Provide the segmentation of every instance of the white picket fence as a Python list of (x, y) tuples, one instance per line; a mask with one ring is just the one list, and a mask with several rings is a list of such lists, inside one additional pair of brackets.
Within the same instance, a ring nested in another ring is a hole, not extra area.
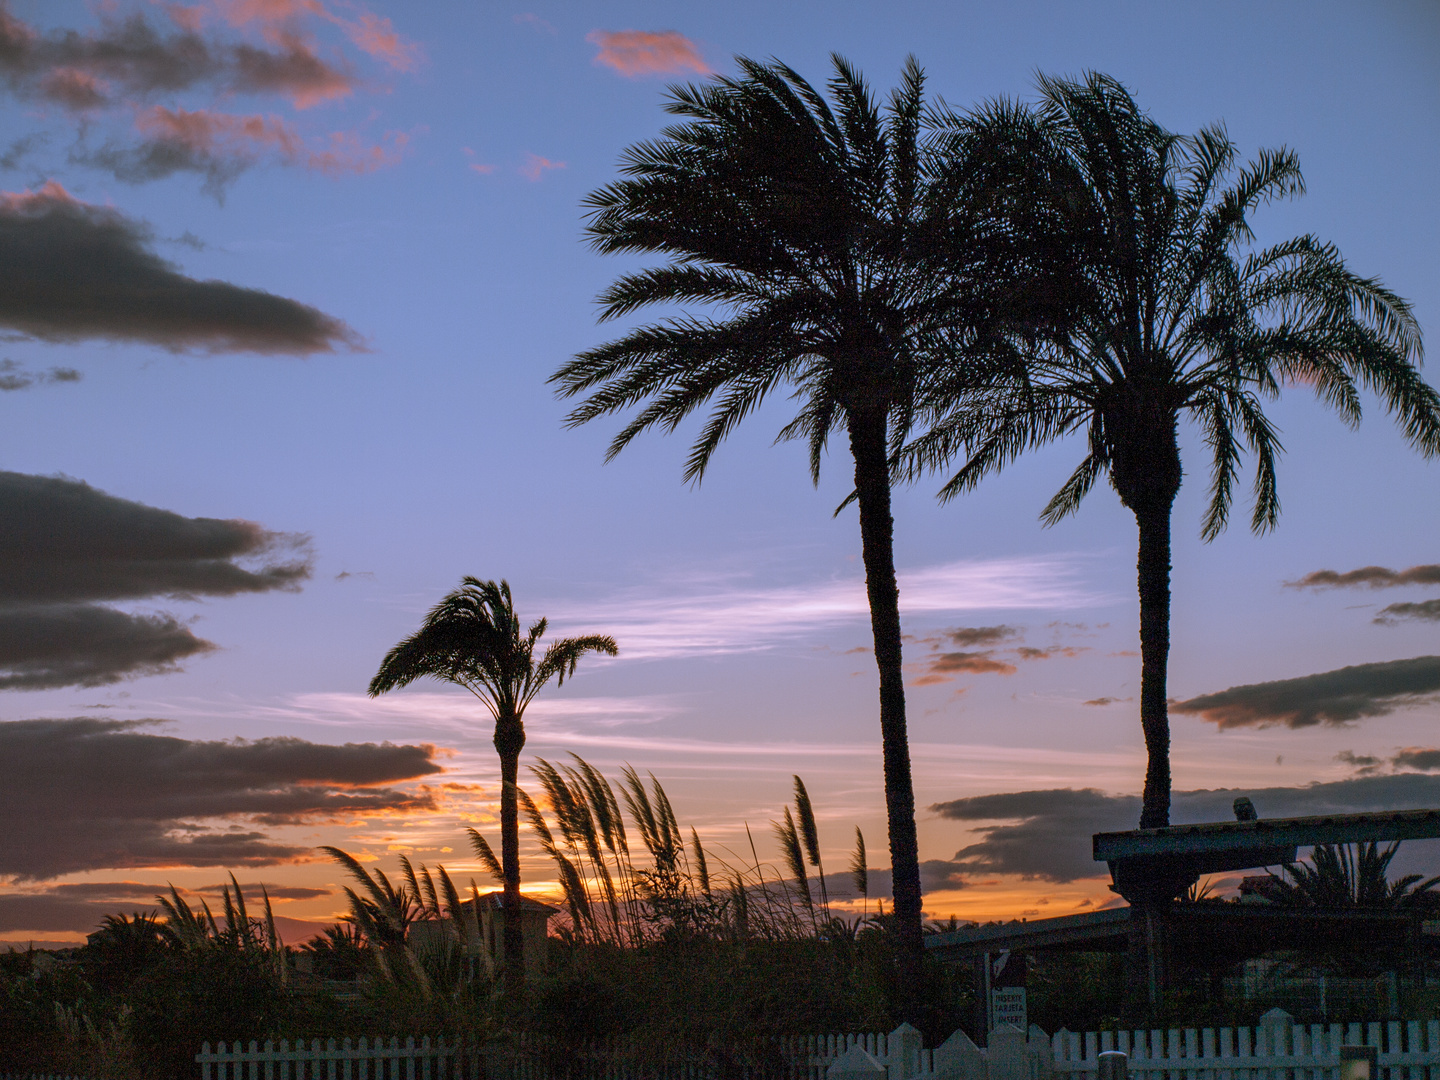
[(1255, 1028), (1234, 1027), (1075, 1033), (1062, 1030), (1051, 1038), (1056, 1080), (1095, 1080), (1100, 1052), (1116, 1050), (1127, 1053), (1129, 1075), (1136, 1080), (1337, 1080), (1341, 1045), (1366, 1045), (1378, 1048), (1379, 1080), (1440, 1080), (1440, 1020), (1313, 1025), (1293, 1024), (1287, 1014), (1272, 1009)]
[[(1096, 1080), (1099, 1053), (1116, 1050), (1126, 1053), (1131, 1080), (1338, 1080), (1341, 1045), (1371, 1045), (1378, 1049), (1379, 1080), (1440, 1080), (1440, 1020), (1357, 1024), (1297, 1025), (1281, 1010), (1271, 1010), (1256, 1027), (1184, 1028), (1079, 1033), (1062, 1030), (1051, 1037), (1032, 1024), (1028, 1032), (1003, 1028), (993, 1033), (988, 1048), (978, 1048), (959, 1030), (937, 1049), (922, 1049), (920, 1032), (906, 1024), (892, 1032), (815, 1036), (791, 1042), (798, 1076), (813, 1080)], [(478, 1044), (462, 1040), (373, 1039), (281, 1042), (220, 1043), (214, 1052), (208, 1042), (196, 1058), (205, 1080), (469, 1080), (486, 1075), (485, 1050)], [(521, 1067), (501, 1070), (542, 1080), (543, 1069)], [(680, 1065), (664, 1074), (703, 1076), (705, 1069)], [(617, 1063), (616, 1076), (628, 1071)]]
[(317, 1080), (461, 1080), (481, 1076), (480, 1048), (476, 1043), (458, 1038), (447, 1044), (443, 1037), (433, 1041), (428, 1036), (417, 1042), (413, 1036), (401, 1041), (392, 1037), (387, 1045), (383, 1039), (334, 1040), (297, 1040), (293, 1048), (287, 1040), (250, 1041), (247, 1048), (240, 1042), (219, 1042), (215, 1051), (207, 1041), (195, 1059), (202, 1067), (203, 1080)]

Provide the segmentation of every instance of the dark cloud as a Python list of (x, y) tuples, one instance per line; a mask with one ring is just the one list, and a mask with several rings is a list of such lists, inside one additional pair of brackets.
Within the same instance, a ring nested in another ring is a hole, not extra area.
[[(922, 893), (957, 891), (967, 886), (962, 873), (972, 868), (949, 860), (928, 859), (919, 863)], [(825, 874), (826, 891), (831, 900), (861, 900), (861, 894), (855, 889), (852, 875), (848, 871)], [(891, 869), (870, 867), (867, 880), (868, 898), (872, 901), (893, 896)]]
[(306, 536), (273, 533), (252, 522), (187, 517), (107, 494), (74, 479), (0, 472), (0, 689), (44, 689), (70, 685), (99, 686), (126, 678), (175, 671), (180, 661), (216, 648), (171, 614), (122, 612), (104, 603), (162, 597), (180, 600), (295, 589), (310, 575), (312, 557)]
[(272, 532), (251, 521), (191, 518), (114, 496), (71, 478), (0, 472), (0, 603), (47, 603), (135, 599), (162, 595), (178, 599), (297, 589), (312, 571), (306, 537)]
[[(125, 882), (68, 883), (20, 892), (0, 893), (0, 932), (52, 933), (57, 932), (88, 933), (98, 928), (107, 914), (138, 912), (159, 912), (157, 897), (170, 894), (171, 883)], [(272, 901), (321, 898), (331, 895), (331, 890), (284, 886), (270, 886), (264, 888)], [(281, 926), (283, 937), (291, 942), (315, 932), (319, 928), (297, 920), (285, 919), (289, 926)], [(262, 896), (262, 882), (241, 882), (246, 901), (256, 905), (253, 911), (258, 912)], [(207, 898), (220, 896), (222, 885), (218, 884), (211, 888), (192, 891), (178, 886), (177, 891), (186, 898), (200, 893)]]
[[(1107, 875), (1105, 864), (1092, 861), (1091, 837), (1094, 833), (1135, 828), (1141, 805), (1136, 795), (1112, 795), (1093, 789), (1066, 788), (976, 796), (934, 804), (928, 809), (945, 819), (977, 823), (982, 839), (956, 852), (955, 861), (961, 873), (1003, 873), (1060, 883)], [(1360, 777), (1305, 786), (1183, 791), (1173, 792), (1172, 823), (1179, 824), (1233, 820), (1233, 800), (1240, 795), (1249, 796), (1262, 817), (1289, 817), (1433, 807), (1440, 804), (1440, 777), (1410, 773)]]
[(0, 169), (7, 170), (15, 170), (30, 153), (46, 143), (49, 139), (42, 133), (30, 133), (11, 142), (0, 156)]
[(1014, 651), (1020, 660), (1031, 661), (1048, 659), (1057, 656), (1072, 658), (1084, 652), (1089, 651), (1088, 647), (1081, 647), (1057, 645), (1053, 645), (1044, 648), (1020, 647)]
[(1017, 637), (1023, 632), (1023, 628), (1004, 625), (986, 627), (962, 627), (941, 631), (958, 648), (965, 648), (995, 644)]
[(156, 29), (143, 15), (105, 20), (92, 33), (67, 29), (40, 33), (13, 15), (0, 3), (0, 78), (16, 98), (51, 102), (78, 112), (140, 100), (159, 92), (176, 92), (204, 87), (223, 93), (278, 93), (301, 107), (349, 95), (358, 83), (353, 74), (324, 60), (297, 34), (285, 32), (272, 33), (274, 48), (262, 48), (246, 43), (227, 43), (186, 28), (167, 33)]
[(103, 169), (122, 182), (137, 185), (165, 178), (178, 173), (191, 173), (204, 177), (203, 191), (223, 203), (225, 191), (232, 182), (255, 163), (253, 158), (233, 151), (221, 153), (174, 138), (151, 138), (134, 145), (121, 145), (112, 141), (93, 151), (76, 151), (71, 154), (70, 162)]
[(1440, 564), (1425, 564), (1398, 571), (1378, 566), (1369, 566), (1342, 573), (1331, 570), (1321, 570), (1310, 573), (1298, 580), (1284, 583), (1288, 588), (1335, 588), (1366, 587), (1375, 589), (1413, 585), (1440, 585)]
[(1320, 724), (1339, 725), (1367, 717), (1388, 715), (1397, 709), (1429, 701), (1440, 691), (1440, 656), (1423, 656), (1410, 659), (1350, 666), (1338, 670), (1272, 682), (1239, 686), (1169, 705), (1172, 712), (1197, 715), (1223, 728), (1280, 725), (1296, 729)]
[(1384, 764), (1383, 760), (1373, 755), (1358, 755), (1350, 750), (1345, 750), (1335, 754), (1335, 760), (1351, 766), (1360, 775), (1369, 775), (1378, 772)]
[(1440, 598), (1417, 602), (1401, 602), (1388, 605), (1379, 612), (1373, 621), (1380, 624), (1390, 624), (1400, 620), (1411, 619), (1429, 621), (1440, 621)]
[(72, 383), (82, 380), (82, 374), (76, 369), (65, 367), (53, 367), (43, 372), (32, 371), (10, 359), (0, 360), (0, 391), (14, 391), (28, 389), (37, 385), (51, 383)]
[(436, 798), (428, 790), (406, 791), (390, 785), (442, 772), (431, 745), (358, 744), (324, 745), (288, 737), (227, 741), (194, 741), (144, 730), (155, 722), (73, 718), (0, 722), (0, 757), (6, 776), (0, 791), (0, 874), (18, 880), (40, 880), (93, 869), (186, 866), (246, 867), (288, 862), (308, 850), (278, 842), (261, 829), (379, 813), (434, 811)]
[[(245, 885), (245, 892), (250, 893), (268, 895), (272, 902), (318, 899), (333, 895), (333, 889), (274, 885), (260, 882)], [(221, 897), (224, 889), (230, 886), (229, 881), (218, 883), (195, 890), (203, 895)]]
[(1117, 703), (1133, 700), (1129, 698), (1122, 699), (1110, 696), (1103, 696), (1098, 698), (1087, 700), (1082, 703), (1087, 706), (1098, 707), (1102, 707)]
[(357, 336), (345, 324), (307, 305), (255, 289), (187, 277), (153, 251), (151, 228), (110, 208), (83, 204), (52, 180), (33, 193), (0, 195), (0, 325), (46, 341), (106, 340), (154, 344), (173, 351), (247, 352), (302, 355), (359, 347)]
[(169, 615), (130, 614), (99, 605), (63, 604), (30, 607), (0, 604), (0, 689), (36, 690), (72, 686), (96, 687), (139, 676), (177, 672), (181, 660), (216, 648)]
[(1433, 771), (1440, 770), (1440, 749), (1423, 747), (1409, 747), (1400, 750), (1395, 757), (1390, 759), (1391, 764), (1398, 769), (1408, 769), (1420, 771)]

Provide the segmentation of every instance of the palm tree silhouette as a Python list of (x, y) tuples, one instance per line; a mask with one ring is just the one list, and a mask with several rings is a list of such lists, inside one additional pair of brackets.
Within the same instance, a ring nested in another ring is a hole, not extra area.
[(963, 454), (969, 459), (940, 492), (943, 500), (965, 491), (1026, 449), (1083, 431), (1089, 453), (1041, 514), (1048, 525), (1075, 511), (1098, 477), (1106, 476), (1139, 525), (1138, 581), (1142, 664), (1141, 717), (1148, 757), (1140, 826), (1151, 829), (1169, 824), (1170, 776), (1167, 701), (1172, 505), (1183, 479), (1177, 429), (1182, 416), (1196, 423), (1211, 451), (1209, 505), (1201, 535), (1211, 540), (1226, 526), (1239, 467), (1247, 449), (1256, 459), (1252, 529), (1267, 532), (1279, 518), (1275, 465), (1282, 445), (1261, 404), (1287, 384), (1306, 384), (1352, 427), (1361, 419), (1360, 388), (1377, 393), (1415, 448), (1428, 457), (1440, 451), (1440, 395), (1420, 377), (1421, 332), (1409, 304), (1378, 281), (1353, 274), (1334, 247), (1308, 234), (1255, 252), (1247, 215), (1261, 203), (1304, 192), (1296, 155), (1287, 150), (1264, 151), (1237, 172), (1237, 149), (1219, 126), (1183, 138), (1164, 129), (1143, 114), (1124, 87), (1110, 77), (1092, 73), (1079, 82), (1041, 78), (1041, 103), (1033, 111), (999, 107), (971, 118), (951, 118), (956, 131), (996, 125), (1013, 144), (1015, 198), (1036, 260), (1058, 268), (1069, 323), (1017, 348), (982, 408), (976, 407), (973, 369), (963, 368), (954, 387), (936, 391), (965, 406), (910, 446), (899, 471), (911, 477)]
[(1376, 841), (1341, 845), (1317, 845), (1312, 851), (1312, 865), (1289, 863), (1283, 865), (1284, 876), (1271, 873), (1263, 885), (1262, 895), (1273, 903), (1283, 906), (1335, 910), (1360, 909), (1393, 910), (1418, 909), (1433, 910), (1440, 905), (1440, 875), (1422, 881), (1423, 875), (1412, 873), (1391, 881), (1387, 877), (1389, 865), (1400, 847), (1398, 840), (1382, 849)]
[(610, 444), (607, 461), (647, 428), (670, 432), (703, 406), (714, 403), (686, 460), (685, 480), (699, 483), (718, 444), (770, 395), (788, 387), (800, 408), (778, 439), (806, 439), (815, 482), (829, 435), (843, 431), (851, 450), (876, 663), (895, 908), (906, 964), (918, 964), (921, 951), (921, 897), (905, 707), (890, 484), (890, 460), (914, 422), (917, 391), (939, 351), (980, 340), (983, 246), (975, 238), (982, 218), (966, 212), (976, 181), (959, 157), (935, 159), (923, 143), (923, 73), (912, 58), (885, 108), (878, 107), (861, 75), (836, 55), (829, 100), (786, 65), (738, 59), (741, 76), (671, 89), (667, 110), (686, 121), (626, 151), (621, 161), (626, 177), (589, 195), (589, 238), (599, 252), (661, 255), (670, 263), (622, 276), (601, 295), (603, 321), (655, 304), (699, 305), (705, 313), (674, 316), (575, 357), (551, 376), (561, 397), (589, 394), (567, 417), (571, 427), (614, 412), (638, 410)]
[(495, 720), (493, 743), (500, 757), (502, 782), (500, 819), (504, 889), (503, 947), (505, 980), (513, 988), (523, 983), (523, 942), (521, 934), (517, 782), (519, 758), (525, 743), (524, 714), (531, 701), (553, 677), (559, 685), (575, 671), (579, 657), (590, 651), (616, 656), (618, 646), (610, 636), (594, 635), (552, 641), (537, 662), (534, 652), (548, 625), (543, 617), (522, 634), (508, 582), (483, 581), (466, 576), (460, 588), (447, 595), (429, 612), (421, 628), (388, 651), (367, 691), (373, 697), (427, 676), (465, 688), (482, 702)]

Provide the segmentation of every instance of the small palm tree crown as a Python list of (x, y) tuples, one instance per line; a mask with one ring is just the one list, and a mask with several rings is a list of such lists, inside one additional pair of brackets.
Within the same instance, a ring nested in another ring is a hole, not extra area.
[(1262, 894), (1272, 902), (1286, 907), (1309, 907), (1335, 910), (1354, 909), (1436, 909), (1440, 903), (1440, 876), (1422, 880), (1421, 874), (1408, 874), (1392, 881), (1387, 877), (1389, 865), (1399, 849), (1399, 841), (1382, 848), (1376, 841), (1355, 844), (1316, 846), (1312, 854), (1312, 865), (1297, 863), (1284, 864), (1283, 875), (1270, 874)]
[(520, 719), (529, 703), (553, 677), (559, 685), (574, 673), (580, 656), (591, 651), (614, 656), (618, 650), (612, 637), (596, 635), (564, 639), (550, 643), (537, 664), (533, 654), (549, 623), (541, 617), (523, 635), (508, 582), (483, 581), (467, 575), (460, 588), (450, 593), (428, 613), (423, 627), (389, 650), (367, 691), (373, 697), (427, 676), (461, 686), (479, 698), (497, 721), (509, 718)]

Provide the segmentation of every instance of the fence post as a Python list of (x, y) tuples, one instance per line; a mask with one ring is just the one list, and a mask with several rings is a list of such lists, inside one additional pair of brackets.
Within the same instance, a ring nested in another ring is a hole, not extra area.
[(923, 1037), (920, 1031), (907, 1022), (903, 1022), (888, 1037), (886, 1047), (886, 1063), (889, 1067), (888, 1080), (907, 1080), (918, 1075), (920, 1053), (923, 1043)]
[(957, 1029), (947, 1040), (933, 1051), (932, 1061), (935, 1080), (986, 1080), (985, 1060), (980, 1050), (963, 1030)]
[(853, 1046), (834, 1060), (825, 1071), (826, 1080), (886, 1080), (886, 1068), (859, 1044)]

